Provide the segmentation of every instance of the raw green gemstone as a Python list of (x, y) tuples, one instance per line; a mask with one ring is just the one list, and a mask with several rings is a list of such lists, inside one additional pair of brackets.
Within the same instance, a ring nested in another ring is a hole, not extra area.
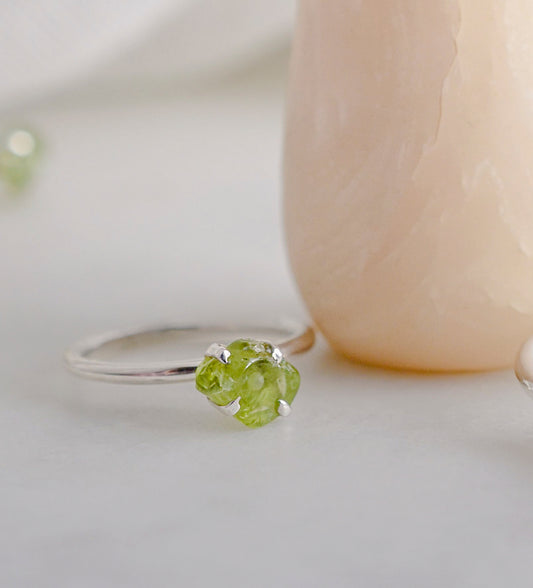
[(33, 177), (42, 151), (42, 145), (38, 137), (29, 130), (21, 128), (14, 128), (0, 133), (0, 179), (9, 192), (18, 192), (24, 189)]
[(282, 400), (291, 405), (297, 393), (300, 383), (299, 373), (290, 363), (283, 359), (278, 363), (273, 356), (274, 347), (269, 343), (247, 339), (239, 339), (226, 348), (231, 352), (229, 363), (225, 364), (214, 358), (206, 357), (196, 371), (196, 385), (198, 390), (204, 394), (215, 404), (222, 407), (240, 398), (240, 409), (234, 416), (248, 427), (260, 427), (269, 423), (279, 416), (278, 411), (279, 401)]

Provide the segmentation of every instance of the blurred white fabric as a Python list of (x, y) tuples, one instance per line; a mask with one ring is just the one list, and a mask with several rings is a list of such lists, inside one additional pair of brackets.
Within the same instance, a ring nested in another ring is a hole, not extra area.
[(141, 0), (93, 0), (86, 2), (71, 0), (49, 0), (45, 3), (13, 2), (8, 0), (1, 3), (0, 36), (0, 109), (10, 108), (20, 100), (26, 101), (89, 76), (99, 81), (149, 80), (204, 75), (241, 65), (287, 42), (292, 24), (295, 0), (153, 0), (149, 2)]

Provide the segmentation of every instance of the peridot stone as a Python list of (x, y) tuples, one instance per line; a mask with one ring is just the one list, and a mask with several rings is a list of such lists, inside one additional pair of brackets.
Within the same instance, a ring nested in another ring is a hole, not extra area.
[(31, 180), (36, 169), (42, 150), (42, 145), (39, 139), (35, 134), (28, 130), (23, 128), (14, 128), (0, 133), (0, 179), (9, 192), (15, 193), (23, 190)]
[(207, 396), (210, 401), (222, 408), (239, 398), (240, 409), (234, 416), (245, 425), (255, 428), (266, 425), (279, 416), (278, 409), (280, 400), (290, 405), (296, 396), (300, 383), (299, 372), (283, 358), (280, 362), (273, 354), (275, 348), (269, 343), (247, 339), (240, 339), (226, 347), (230, 353), (229, 362), (225, 364), (215, 358), (206, 357), (196, 371), (196, 385), (198, 390)]

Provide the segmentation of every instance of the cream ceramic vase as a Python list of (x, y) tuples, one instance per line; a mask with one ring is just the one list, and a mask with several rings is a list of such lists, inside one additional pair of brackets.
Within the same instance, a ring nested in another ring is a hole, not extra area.
[(533, 0), (301, 0), (292, 58), (285, 155), (285, 218), (290, 258), (299, 287), (317, 325), (335, 349), (356, 360), (396, 368), (444, 371), (483, 370), (511, 366), (521, 343), (533, 332)]

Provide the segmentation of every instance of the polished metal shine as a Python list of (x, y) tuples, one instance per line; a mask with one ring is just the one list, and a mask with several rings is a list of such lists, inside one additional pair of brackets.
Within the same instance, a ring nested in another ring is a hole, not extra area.
[(283, 417), (287, 417), (291, 414), (292, 410), (291, 406), (284, 400), (279, 400), (278, 402), (278, 406), (277, 411), (279, 415)]
[(533, 393), (533, 336), (523, 344), (516, 359), (515, 368), (515, 372), (516, 376), (522, 385), (531, 393)]
[[(203, 357), (183, 358), (161, 362), (133, 363), (106, 361), (93, 357), (107, 344), (121, 345), (140, 337), (162, 335), (175, 332), (183, 342), (192, 337), (205, 339), (208, 346), (206, 355), (215, 358), (223, 363), (228, 363), (230, 353), (223, 344), (211, 342), (223, 335), (227, 341), (246, 336), (268, 340), (273, 344), (273, 356), (279, 363), (283, 356), (303, 352), (311, 348), (315, 340), (315, 334), (311, 327), (299, 323), (285, 322), (280, 327), (242, 326), (199, 327), (169, 326), (111, 332), (85, 339), (77, 343), (67, 350), (64, 357), (67, 366), (71, 372), (83, 377), (103, 381), (128, 384), (149, 384), (182, 382), (194, 380), (197, 367), (203, 362)], [(224, 409), (226, 415), (239, 407), (216, 407)], [(288, 411), (285, 406), (278, 409), (280, 414)], [(262, 335), (268, 333), (267, 338)]]

